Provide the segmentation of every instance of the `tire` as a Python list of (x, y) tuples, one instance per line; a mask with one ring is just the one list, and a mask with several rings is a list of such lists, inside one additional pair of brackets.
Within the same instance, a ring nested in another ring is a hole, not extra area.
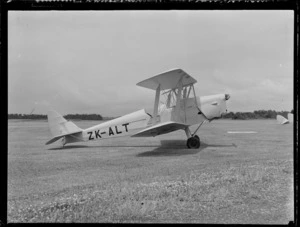
[(189, 148), (196, 149), (200, 147), (200, 139), (197, 139), (196, 137), (192, 137), (188, 139), (187, 142), (187, 147)]
[(197, 135), (195, 135), (194, 138), (198, 139), (200, 142), (200, 137)]

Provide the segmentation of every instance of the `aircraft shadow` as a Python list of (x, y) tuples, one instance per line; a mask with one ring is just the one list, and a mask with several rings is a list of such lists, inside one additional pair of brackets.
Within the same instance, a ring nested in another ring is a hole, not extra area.
[(64, 150), (73, 149), (82, 148), (86, 148), (90, 146), (82, 145), (70, 145), (68, 146), (60, 147), (50, 148), (47, 150)]
[(161, 140), (161, 146), (153, 145), (104, 145), (106, 146), (100, 145), (95, 146), (79, 145), (69, 145), (62, 147), (49, 148), (48, 150), (66, 150), (70, 149), (91, 148), (99, 148), (104, 147), (108, 148), (113, 147), (138, 147), (143, 148), (141, 147), (155, 148), (154, 150), (148, 151), (138, 154), (137, 155), (138, 157), (149, 156), (170, 155), (182, 155), (195, 154), (199, 152), (207, 147), (238, 147), (233, 143), (229, 145), (207, 144), (201, 141), (201, 145), (199, 149), (188, 149), (186, 146), (186, 140)]
[(196, 154), (200, 152), (204, 149), (208, 147), (238, 147), (233, 143), (230, 145), (211, 144), (207, 144), (203, 142), (201, 142), (201, 144), (200, 148), (196, 149), (188, 149), (186, 145), (186, 140), (162, 140), (161, 142), (161, 146), (153, 150), (140, 153), (136, 155), (137, 157), (158, 156), (180, 156), (185, 155)]
[(50, 148), (47, 150), (66, 150), (70, 149), (85, 148), (109, 148), (118, 147), (122, 148), (127, 147), (148, 147), (157, 148), (157, 145), (100, 145), (94, 146), (78, 145), (67, 145), (63, 147)]
[[(210, 144), (206, 144), (208, 148), (209, 147), (233, 147), (237, 148), (237, 145), (233, 143), (230, 145), (224, 145)], [(202, 144), (201, 145), (202, 147)]]

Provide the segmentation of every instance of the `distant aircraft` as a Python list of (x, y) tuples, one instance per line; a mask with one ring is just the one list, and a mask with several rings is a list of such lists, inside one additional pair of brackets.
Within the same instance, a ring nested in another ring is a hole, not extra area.
[[(78, 127), (72, 122), (65, 119), (55, 111), (48, 111), (48, 120), (50, 131), (54, 137), (45, 144), (50, 144), (62, 138), (62, 146), (68, 143), (91, 141), (99, 139), (114, 138), (123, 136), (140, 137), (152, 137), (172, 132), (177, 130), (181, 130), (185, 131), (187, 138), (187, 148), (200, 148), (200, 138), (196, 133), (204, 122), (213, 120), (221, 117), (223, 113), (227, 113), (226, 105), (226, 101), (230, 98), (230, 94), (220, 94), (201, 97), (197, 96), (194, 89), (194, 85), (197, 81), (181, 69), (173, 69), (142, 81), (136, 85), (154, 90), (155, 92), (154, 109), (152, 114), (147, 113), (144, 109), (123, 116), (97, 125), (86, 129), (82, 129)], [(195, 131), (191, 133), (190, 126), (199, 124)]]
[(280, 115), (277, 115), (276, 118), (278, 123), (281, 124), (285, 124), (289, 123), (289, 120), (288, 120), (284, 117)]
[(288, 120), (290, 123), (294, 123), (293, 122), (294, 117), (293, 119), (293, 113), (288, 113)]

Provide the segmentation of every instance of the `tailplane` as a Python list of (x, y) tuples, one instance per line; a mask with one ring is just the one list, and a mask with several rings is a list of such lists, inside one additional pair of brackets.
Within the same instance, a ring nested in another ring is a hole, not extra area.
[(68, 121), (55, 111), (51, 110), (52, 111), (48, 111), (47, 118), (48, 116), (48, 122), (50, 131), (53, 136), (53, 138), (46, 143), (46, 145), (52, 143), (61, 138), (66, 136), (71, 135), (77, 134), (82, 132), (83, 130), (70, 121)]

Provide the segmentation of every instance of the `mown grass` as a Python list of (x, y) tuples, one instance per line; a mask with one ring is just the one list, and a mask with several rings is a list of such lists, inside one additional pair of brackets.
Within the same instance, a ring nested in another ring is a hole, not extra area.
[[(124, 138), (91, 142), (86, 144), (72, 144), (61, 149), (55, 143), (52, 147), (44, 146), (49, 137), (47, 122), (9, 122), (8, 137), (8, 222), (123, 222), (149, 222), (153, 223), (166, 222), (178, 223), (182, 222), (209, 223), (234, 223), (285, 224), (294, 219), (293, 214), (293, 136), (292, 125), (281, 126), (271, 121), (215, 121), (203, 125), (200, 131), (201, 143), (200, 149), (186, 149), (185, 144), (184, 132), (177, 132), (154, 138)], [(257, 131), (257, 134), (226, 134), (230, 130), (244, 130)], [(98, 122), (80, 121), (77, 126), (86, 128)]]
[[(116, 173), (115, 179), (104, 185), (93, 184), (86, 187), (66, 189), (56, 196), (52, 194), (47, 195), (48, 200), (41, 200), (42, 195), (36, 195), (37, 200), (30, 196), (24, 200), (11, 200), (8, 204), (8, 215), (11, 222), (190, 222), (213, 223), (276, 223), (285, 222), (287, 216), (291, 216), (291, 203), (287, 203), (292, 194), (292, 182), (291, 174), (293, 170), (291, 161), (279, 160), (259, 161), (245, 161), (235, 164), (225, 164), (220, 168), (209, 168), (204, 172), (200, 170), (193, 170), (177, 176), (163, 176), (152, 178), (148, 177), (144, 179)], [(55, 198), (51, 202), (50, 198)]]

